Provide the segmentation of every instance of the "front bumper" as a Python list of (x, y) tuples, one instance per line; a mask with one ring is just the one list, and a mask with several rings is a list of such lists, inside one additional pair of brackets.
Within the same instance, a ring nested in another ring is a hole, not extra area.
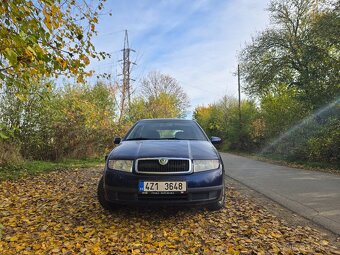
[[(138, 205), (197, 205), (210, 204), (218, 201), (220, 198), (224, 188), (223, 183), (224, 173), (222, 168), (219, 169), (183, 175), (146, 175), (122, 172), (111, 170), (106, 170), (104, 173), (104, 187), (106, 200), (112, 203)], [(187, 191), (183, 194), (142, 194), (138, 192), (138, 184), (140, 180), (145, 181), (187, 181)]]

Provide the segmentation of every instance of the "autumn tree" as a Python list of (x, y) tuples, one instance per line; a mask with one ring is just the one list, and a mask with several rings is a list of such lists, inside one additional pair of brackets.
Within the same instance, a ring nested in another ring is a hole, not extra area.
[(177, 81), (177, 80), (170, 76), (156, 71), (152, 71), (141, 81), (141, 92), (140, 96), (134, 99), (130, 108), (130, 118), (134, 121), (143, 118), (176, 118), (185, 117), (187, 109), (189, 105), (189, 100), (187, 95)]
[(242, 114), (242, 124), (239, 120), (238, 103), (236, 98), (225, 96), (217, 102), (206, 106), (200, 106), (196, 107), (193, 114), (193, 118), (203, 127), (209, 136), (220, 136), (223, 140), (223, 149), (251, 150), (259, 146), (258, 135), (254, 133), (259, 131), (256, 120), (258, 119), (258, 110), (254, 102), (247, 100), (242, 100), (241, 104)]
[(9, 1), (2, 1), (0, 5), (0, 88), (4, 86), (16, 86), (26, 90), (30, 86), (32, 79), (40, 80), (43, 77), (57, 77), (62, 74), (77, 77), (78, 81), (81, 81), (92, 72), (86, 70), (86, 66), (90, 63), (91, 58), (101, 59), (108, 56), (105, 52), (97, 52), (91, 40), (96, 33), (96, 25), (98, 22), (98, 17), (103, 7), (105, 0), (97, 0), (95, 6), (92, 1), (91, 4), (86, 0), (75, 1), (71, 0), (61, 1), (63, 0), (11, 0)]
[(309, 115), (308, 111), (303, 103), (296, 99), (296, 90), (289, 88), (285, 86), (279, 86), (274, 90), (263, 97), (261, 101), (261, 114), (266, 124), (265, 132), (265, 136), (269, 139), (275, 138), (279, 136), (287, 130)]
[(211, 122), (211, 117), (214, 113), (214, 104), (210, 104), (207, 106), (201, 105), (196, 107), (193, 112), (193, 119), (198, 122), (203, 129), (204, 129), (208, 136), (210, 136), (212, 135), (211, 130), (212, 128), (213, 130), (214, 126)]
[(240, 55), (242, 74), (245, 84), (245, 91), (252, 96), (262, 96), (270, 92), (278, 86), (285, 85), (296, 90), (296, 97), (305, 102), (315, 109), (335, 99), (340, 94), (339, 85), (340, 61), (339, 55), (340, 47), (340, 30), (339, 7), (334, 3), (325, 5), (324, 1), (310, 0), (272, 0), (268, 9), (271, 16), (272, 26), (254, 37), (251, 43), (247, 45)]
[(31, 84), (25, 100), (21, 100), (13, 95), (18, 88), (13, 87), (7, 88), (5, 92), (0, 95), (0, 121), (3, 133), (7, 138), (0, 142), (0, 152), (3, 151), (1, 147), (6, 148), (6, 151), (12, 151), (11, 155), (7, 155), (2, 160), (0, 156), (0, 163), (16, 157), (21, 156), (25, 159), (50, 160), (61, 159), (65, 157), (81, 157), (100, 156), (113, 146), (113, 131), (116, 127), (114, 122), (116, 106), (114, 98), (115, 96), (115, 90), (108, 84), (101, 82), (97, 82), (94, 86), (74, 84), (69, 84), (65, 85), (61, 88), (57, 88), (52, 84), (49, 86), (43, 83), (37, 84)]
[(56, 95), (54, 103), (56, 111), (54, 120), (50, 123), (51, 127), (54, 131), (53, 138), (54, 143), (53, 148), (56, 159), (67, 157), (72, 157), (77, 158), (81, 157), (98, 156), (112, 148), (113, 144), (113, 131), (116, 127), (114, 121), (116, 114), (115, 94), (115, 90), (109, 85), (99, 81), (95, 86), (70, 84), (61, 89), (56, 91)]

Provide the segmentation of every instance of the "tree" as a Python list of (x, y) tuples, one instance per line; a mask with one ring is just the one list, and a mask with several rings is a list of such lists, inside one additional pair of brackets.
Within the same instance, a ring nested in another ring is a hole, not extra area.
[(170, 76), (156, 71), (148, 73), (147, 77), (142, 80), (141, 86), (142, 88), (141, 93), (142, 97), (146, 103), (148, 111), (153, 110), (152, 117), (183, 117), (186, 115), (186, 111), (189, 106), (189, 100), (187, 95), (177, 81), (177, 80)]
[(93, 7), (85, 0), (39, 0), (35, 1), (31, 0), (11, 0), (7, 1), (2, 1), (0, 7), (0, 89), (4, 86), (16, 86), (26, 90), (30, 85), (33, 78), (38, 80), (42, 77), (57, 77), (62, 74), (69, 76), (76, 76), (79, 81), (83, 81), (84, 77), (92, 73), (85, 69), (90, 62), (90, 58), (95, 58), (99, 59), (104, 58), (109, 55), (103, 52), (97, 52), (91, 40), (96, 33), (95, 27), (98, 22), (98, 16), (103, 7), (105, 0), (98, 0), (97, 5)]
[(295, 94), (297, 93), (295, 89), (290, 89), (285, 86), (278, 86), (273, 92), (268, 94), (262, 98), (261, 103), (261, 116), (263, 117), (265, 124), (265, 137), (268, 139), (272, 139), (278, 137), (287, 131), (291, 127), (298, 123), (302, 119), (309, 115), (309, 111), (305, 108), (308, 108), (300, 101), (295, 98)]
[[(0, 139), (0, 147), (4, 146), (7, 151), (13, 151), (0, 161), (6, 162), (18, 154), (26, 159), (49, 160), (61, 159), (65, 157), (78, 157), (101, 156), (113, 147), (113, 131), (116, 127), (114, 122), (116, 105), (114, 99), (114, 91), (110, 86), (103, 83), (98, 83), (93, 86), (89, 86), (76, 84), (70, 84), (58, 89), (53, 85), (49, 87), (43, 84), (32, 84), (25, 100), (21, 100), (13, 96), (15, 92), (15, 87), (8, 88), (0, 98), (0, 122), (3, 126), (3, 130), (8, 138), (2, 142)], [(0, 153), (4, 150), (0, 148)]]
[(98, 156), (112, 148), (113, 144), (112, 136), (115, 125), (114, 121), (116, 105), (111, 87), (103, 83), (99, 82), (94, 86), (80, 86), (76, 84), (70, 84), (58, 91), (54, 101), (56, 111), (54, 120), (50, 124), (54, 131), (53, 135), (55, 158), (72, 157), (78, 158), (81, 157)]
[(278, 86), (286, 85), (291, 88), (295, 88), (297, 92), (295, 97), (310, 104), (311, 108), (315, 109), (335, 99), (340, 93), (339, 87), (340, 57), (339, 48), (340, 26), (339, 9), (336, 5), (320, 4), (315, 0), (273, 0), (270, 4), (269, 9), (273, 25), (255, 37), (252, 42), (241, 52), (240, 56), (242, 75), (246, 84), (245, 91), (252, 96), (263, 96), (270, 92)]
[(146, 101), (141, 97), (137, 97), (133, 99), (129, 107), (129, 120), (131, 124), (134, 123), (139, 120), (142, 119), (152, 118), (149, 111), (148, 112)]
[(50, 101), (54, 96), (51, 90), (52, 86), (49, 82), (41, 81), (42, 82), (32, 84), (28, 89), (25, 100), (15, 96), (21, 89), (13, 86), (4, 88), (0, 98), (0, 122), (2, 125), (2, 132), (6, 135), (6, 139), (4, 139), (3, 144), (8, 144), (7, 148), (15, 148), (19, 155), (25, 156), (34, 154), (36, 155), (38, 150), (44, 158), (49, 152), (49, 139), (53, 131), (51, 128), (50, 124), (54, 117), (55, 107)]
[(223, 145), (223, 149), (251, 150), (256, 147), (258, 147), (261, 140), (258, 138), (262, 135), (256, 134), (261, 132), (261, 125), (257, 122), (258, 118), (258, 110), (254, 102), (248, 100), (244, 100), (241, 102), (242, 116), (242, 123), (239, 122), (238, 102), (236, 98), (225, 96), (216, 103), (208, 105), (207, 107), (201, 106), (196, 107), (193, 114), (193, 118), (202, 126), (209, 136), (219, 136), (224, 140)]
[(212, 136), (212, 133), (210, 132), (212, 127), (211, 122), (211, 118), (214, 113), (214, 104), (209, 104), (208, 106), (204, 106), (204, 105), (196, 107), (193, 112), (193, 119), (198, 122), (203, 129), (204, 129), (208, 136)]

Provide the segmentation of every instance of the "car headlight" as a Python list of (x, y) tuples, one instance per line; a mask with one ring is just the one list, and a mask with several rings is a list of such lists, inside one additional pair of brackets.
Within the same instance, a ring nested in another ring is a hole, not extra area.
[(132, 160), (108, 160), (108, 167), (111, 169), (122, 171), (128, 172), (132, 172), (132, 168), (133, 162)]
[(211, 170), (219, 168), (220, 162), (219, 160), (193, 160), (194, 172), (198, 172), (202, 171)]

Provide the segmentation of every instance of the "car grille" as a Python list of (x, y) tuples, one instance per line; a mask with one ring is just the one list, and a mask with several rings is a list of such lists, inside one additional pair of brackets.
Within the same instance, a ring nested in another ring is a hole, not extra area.
[(139, 159), (137, 160), (137, 164), (136, 171), (140, 173), (153, 173), (157, 174), (168, 173), (188, 173), (191, 171), (191, 167), (190, 160), (188, 159), (168, 159), (168, 163), (164, 165), (160, 165), (158, 157), (154, 159)]

